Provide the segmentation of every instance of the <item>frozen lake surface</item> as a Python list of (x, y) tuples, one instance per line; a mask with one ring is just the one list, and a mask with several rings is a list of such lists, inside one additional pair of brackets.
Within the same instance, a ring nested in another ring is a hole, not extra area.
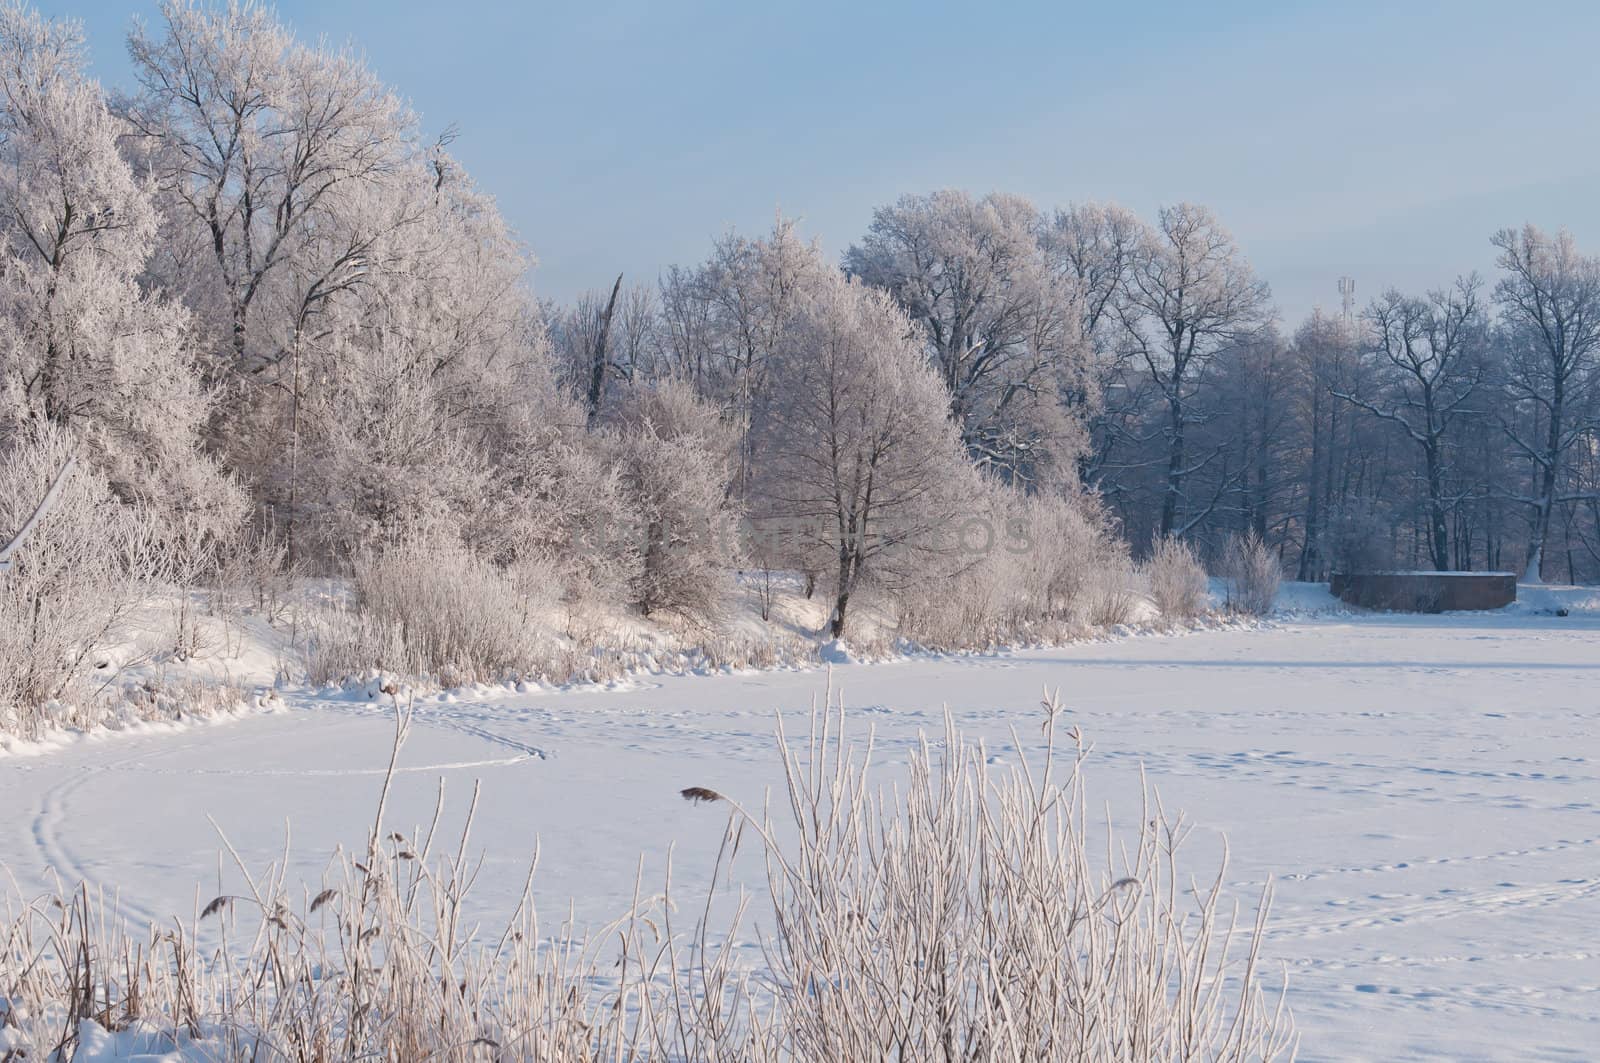
[[(1008, 723), (1034, 741), (1041, 689), (1058, 687), (1070, 717), (1094, 743), (1089, 789), (1119, 817), (1135, 815), (1140, 764), (1168, 804), (1199, 823), (1189, 868), (1204, 877), (1225, 832), (1233, 853), (1229, 876), (1245, 902), (1273, 875), (1277, 892), (1265, 956), (1287, 970), (1305, 1058), (1588, 1059), (1600, 1036), (1600, 620), (1522, 614), (1309, 619), (1269, 628), (1144, 637), (995, 656), (842, 665), (833, 672), (856, 731), (876, 728), (880, 781), (892, 780), (919, 730), (938, 731), (944, 705), (999, 758), (1014, 757)], [(488, 855), (476, 901), (490, 918), (514, 905), (535, 840), (542, 846), (535, 894), (548, 921), (573, 903), (581, 921), (618, 913), (631, 897), (641, 852), (648, 884), (658, 884), (671, 846), (675, 896), (702, 897), (724, 813), (679, 800), (680, 788), (705, 785), (754, 805), (777, 779), (772, 717), (782, 711), (799, 732), (826, 676), (816, 671), (641, 679), (628, 689), (455, 696), (420, 700), (391, 807), (391, 826), (426, 823), (441, 776), (458, 821), (476, 779), (483, 787), (472, 843)], [(168, 734), (107, 735), (34, 757), (0, 757), (0, 855), (24, 892), (42, 887), (49, 870), (116, 889), (131, 919), (188, 915), (217, 889), (217, 823), (250, 862), (264, 865), (282, 853), (286, 823), (301, 874), (315, 883), (333, 846), (363, 841), (393, 735), (385, 705), (300, 694), (282, 712)]]

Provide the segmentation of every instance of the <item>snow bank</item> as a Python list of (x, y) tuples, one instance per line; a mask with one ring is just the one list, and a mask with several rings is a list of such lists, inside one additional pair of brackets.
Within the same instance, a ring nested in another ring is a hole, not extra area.
[(1533, 615), (1564, 615), (1578, 617), (1600, 617), (1600, 587), (1544, 584), (1519, 584), (1517, 602), (1505, 609), (1507, 613)]

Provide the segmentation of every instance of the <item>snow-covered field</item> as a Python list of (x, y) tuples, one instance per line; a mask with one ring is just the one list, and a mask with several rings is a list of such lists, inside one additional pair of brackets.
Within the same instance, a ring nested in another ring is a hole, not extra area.
[[(1189, 866), (1204, 875), (1225, 831), (1233, 854), (1229, 877), (1246, 900), (1272, 875), (1277, 891), (1266, 956), (1287, 969), (1305, 1058), (1589, 1059), (1600, 1040), (1600, 703), (1600, 615), (1580, 609), (1556, 618), (1539, 597), (1506, 614), (1417, 617), (1314, 615), (1325, 602), (1305, 587), (1290, 593), (1299, 617), (1269, 628), (1141, 637), (1016, 654), (842, 665), (832, 673), (860, 733), (875, 727), (881, 780), (890, 780), (920, 729), (938, 730), (943, 704), (1000, 759), (1014, 757), (1007, 725), (1034, 741), (1040, 690), (1055, 687), (1093, 744), (1090, 787), (1121, 819), (1134, 814), (1140, 764), (1168, 803), (1199, 823)], [(541, 848), (536, 893), (546, 917), (564, 914), (570, 898), (580, 920), (602, 920), (628, 904), (642, 852), (647, 885), (659, 885), (671, 846), (675, 897), (702, 897), (724, 813), (679, 800), (680, 788), (704, 785), (755, 804), (774, 779), (773, 715), (781, 711), (797, 730), (827, 677), (813, 671), (640, 679), (624, 689), (458, 694), (421, 699), (390, 810), (392, 826), (427, 821), (441, 777), (458, 821), (476, 779), (484, 788), (471, 842), (488, 855), (476, 898), (486, 916), (513, 905), (536, 840)], [(123, 912), (135, 920), (190, 914), (218, 889), (217, 825), (250, 862), (265, 865), (285, 849), (312, 883), (335, 845), (362, 841), (387, 759), (393, 721), (381, 702), (289, 694), (283, 711), (174, 732), (96, 736), (38, 756), (0, 758), (0, 855), (25, 893), (44, 886), (48, 870), (119, 890)]]

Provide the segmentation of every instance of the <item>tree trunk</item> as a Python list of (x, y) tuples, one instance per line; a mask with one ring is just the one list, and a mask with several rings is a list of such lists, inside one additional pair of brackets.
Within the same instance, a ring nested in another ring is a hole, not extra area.
[(604, 391), (605, 376), (608, 360), (609, 331), (623, 276), (620, 272), (600, 320), (591, 356), (590, 377), (587, 398), (587, 426), (592, 427), (598, 418)]
[(830, 624), (830, 633), (833, 638), (840, 638), (844, 629), (847, 609), (851, 593), (856, 568), (852, 548), (842, 543), (839, 552), (839, 565), (836, 597)]
[(1179, 498), (1182, 490), (1186, 419), (1181, 400), (1171, 398), (1169, 402), (1170, 422), (1169, 462), (1166, 489), (1163, 500), (1160, 524), (1160, 534), (1163, 539), (1172, 533), (1177, 524)]
[(1529, 583), (1542, 583), (1542, 568), (1544, 548), (1548, 537), (1553, 511), (1561, 447), (1562, 397), (1559, 384), (1552, 407), (1545, 457), (1540, 469), (1539, 484), (1540, 488), (1534, 506), (1534, 520), (1530, 534), (1524, 578)]
[(233, 351), (235, 364), (234, 369), (242, 368), (247, 348), (247, 324), (248, 306), (241, 302), (236, 302), (232, 314), (231, 344)]
[(650, 616), (659, 603), (655, 593), (658, 583), (657, 578), (663, 566), (662, 553), (665, 540), (663, 524), (659, 521), (649, 521), (646, 526), (645, 550), (642, 558), (640, 591), (638, 604), (644, 617)]
[(1266, 542), (1268, 537), (1268, 511), (1269, 481), (1267, 449), (1265, 443), (1265, 432), (1256, 453), (1255, 490), (1252, 502), (1252, 529), (1261, 542)]
[(1576, 584), (1575, 569), (1575, 560), (1573, 546), (1573, 506), (1569, 504), (1563, 507), (1564, 529), (1563, 539), (1565, 546), (1565, 553), (1567, 568), (1567, 584)]
[(297, 335), (293, 355), (291, 410), (291, 442), (290, 475), (286, 538), (286, 562), (292, 572), (297, 559), (296, 530), (300, 429), (300, 400), (301, 378), (300, 341)]
[(8, 541), (0, 541), (0, 574), (8, 571), (12, 557), (21, 547), (53, 506), (68, 475), (76, 463), (76, 456), (70, 456), (48, 485), (41, 501)]
[(1320, 397), (1320, 386), (1314, 382), (1311, 412), (1312, 443), (1304, 529), (1304, 541), (1296, 579), (1305, 582), (1320, 578), (1321, 492), (1320, 482), (1324, 443), (1321, 426)]
[(1437, 441), (1430, 441), (1425, 447), (1425, 453), (1428, 493), (1430, 533), (1429, 551), (1436, 571), (1448, 571), (1450, 563), (1447, 520), (1443, 501), (1442, 462)]

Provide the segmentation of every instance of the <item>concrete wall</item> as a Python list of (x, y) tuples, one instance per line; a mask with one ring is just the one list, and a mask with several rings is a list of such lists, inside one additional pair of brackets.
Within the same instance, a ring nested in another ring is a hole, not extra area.
[(1330, 591), (1348, 604), (1376, 610), (1434, 613), (1446, 611), (1499, 609), (1516, 601), (1516, 577), (1509, 573), (1347, 573), (1335, 574), (1330, 581)]

